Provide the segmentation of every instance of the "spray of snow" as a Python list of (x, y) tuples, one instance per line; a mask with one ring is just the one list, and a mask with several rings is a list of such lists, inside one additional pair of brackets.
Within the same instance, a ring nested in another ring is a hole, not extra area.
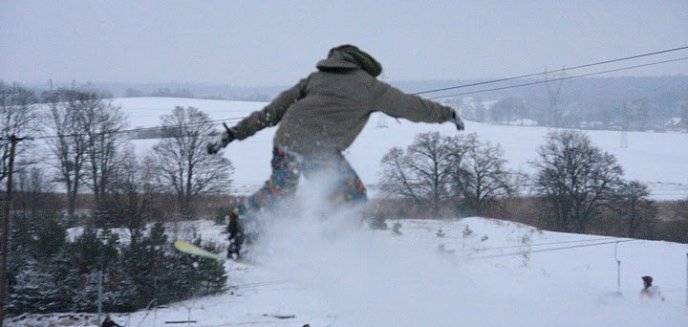
[(330, 207), (325, 196), (329, 187), (326, 181), (303, 183), (291, 208), (281, 208), (270, 216), (260, 241), (253, 252), (254, 259), (286, 279), (294, 282), (301, 287), (317, 293), (329, 306), (337, 326), (442, 326), (449, 322), (483, 326), (582, 326), (607, 326), (616, 325), (639, 326), (655, 325), (662, 321), (670, 324), (682, 320), (667, 306), (649, 309), (634, 298), (625, 298), (614, 295), (609, 290), (590, 285), (581, 288), (578, 281), (571, 281), (542, 269), (524, 267), (522, 258), (509, 258), (496, 261), (467, 259), (475, 253), (463, 248), (449, 255), (438, 250), (438, 242), (430, 240), (411, 243), (399, 237), (378, 235), (389, 231), (373, 231), (362, 227), (351, 211)]

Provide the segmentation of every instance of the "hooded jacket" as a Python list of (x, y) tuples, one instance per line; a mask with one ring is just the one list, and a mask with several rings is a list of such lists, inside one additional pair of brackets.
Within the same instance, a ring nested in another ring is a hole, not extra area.
[(273, 101), (261, 110), (254, 112), (230, 129), (237, 139), (242, 140), (265, 128), (279, 124), (273, 142), (273, 146), (302, 155), (326, 155), (342, 152), (350, 146), (362, 130), (373, 112), (379, 111), (396, 118), (404, 118), (414, 122), (441, 123), (451, 121), (453, 112), (452, 108), (412, 95), (406, 94), (384, 82), (378, 80), (363, 68), (349, 49), (344, 51), (333, 48), (327, 58), (318, 62), (316, 66), (318, 70), (288, 89), (279, 94)]

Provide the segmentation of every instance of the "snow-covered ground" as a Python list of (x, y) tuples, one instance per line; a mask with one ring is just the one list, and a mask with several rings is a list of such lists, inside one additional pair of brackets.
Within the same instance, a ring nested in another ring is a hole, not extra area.
[[(688, 326), (688, 245), (681, 244), (540, 231), (525, 225), (476, 217), (454, 220), (401, 220), (399, 232), (364, 228), (344, 213), (322, 219), (317, 182), (307, 181), (299, 191), (297, 199), (302, 199), (300, 214), (269, 218), (260, 242), (254, 246), (249, 263), (226, 262), (229, 291), (219, 295), (194, 299), (152, 310), (113, 315), (114, 321), (127, 326), (180, 326), (167, 322), (194, 320), (189, 326), (446, 326), (564, 326), (607, 327)], [(620, 147), (620, 132), (587, 132), (596, 145), (615, 155), (626, 170), (626, 177), (650, 183), (656, 198), (678, 198), (688, 195), (688, 134), (628, 133), (628, 148)], [(449, 136), (457, 133), (452, 125), (416, 124), (375, 117), (346, 155), (367, 184), (376, 184), (381, 158), (392, 146), (407, 147), (418, 132), (437, 131)], [(160, 115), (170, 113), (174, 106), (196, 106), (214, 118), (232, 121), (262, 107), (262, 103), (156, 98), (126, 98), (116, 100), (130, 116), (133, 127), (156, 126)], [(535, 159), (537, 147), (543, 143), (548, 128), (497, 126), (467, 122), (467, 132), (477, 132), (481, 139), (500, 144), (511, 167), (529, 171), (528, 161)], [(236, 187), (248, 192), (268, 177), (271, 141), (275, 129), (268, 129), (245, 141), (232, 143), (223, 153), (234, 162)], [(205, 220), (178, 227), (177, 237), (182, 238), (193, 228), (206, 239), (226, 240), (221, 227)], [(8, 326), (89, 326), (82, 321), (53, 317), (30, 316), (19, 322), (8, 321)], [(666, 300), (640, 300), (643, 275), (652, 275)], [(138, 153), (146, 152), (156, 140), (136, 140)]]
[[(643, 241), (585, 235), (545, 232), (520, 224), (474, 217), (457, 220), (402, 220), (399, 234), (386, 230), (371, 230), (347, 223), (340, 217), (322, 221), (305, 215), (299, 218), (285, 217), (273, 220), (251, 257), (252, 264), (226, 263), (229, 290), (223, 294), (194, 299), (151, 310), (144, 310), (130, 314), (113, 314), (114, 321), (127, 326), (176, 326), (167, 322), (193, 320), (192, 326), (413, 326), (563, 326), (608, 327), (685, 326), (688, 322), (688, 305), (686, 301), (686, 245), (665, 242)], [(65, 318), (33, 316), (7, 326), (89, 326), (84, 322), (70, 322)], [(643, 275), (652, 275), (666, 300), (648, 300), (639, 298)], [(209, 222), (197, 222), (195, 228), (208, 239), (224, 239), (219, 227)]]
[[(614, 155), (624, 168), (626, 178), (647, 183), (655, 199), (675, 199), (688, 197), (688, 134), (628, 132), (625, 138), (619, 131), (588, 131), (587, 133), (595, 145)], [(385, 153), (393, 147), (405, 148), (412, 143), (415, 135), (436, 130), (447, 137), (458, 133), (452, 124), (423, 124), (383, 117), (377, 114), (372, 116), (366, 128), (345, 155), (367, 185), (374, 186), (377, 182), (380, 172), (380, 162)], [(174, 106), (194, 106), (209, 114), (213, 120), (225, 120), (230, 126), (253, 111), (261, 109), (266, 103), (174, 98), (120, 98), (115, 101), (130, 117), (131, 127), (159, 126), (161, 114), (170, 114)], [(547, 128), (482, 124), (469, 121), (466, 125), (466, 133), (477, 133), (479, 138), (501, 146), (510, 167), (528, 172), (534, 171), (529, 163), (537, 158), (537, 148), (545, 142), (546, 135), (553, 130)], [(251, 192), (260, 186), (270, 173), (271, 142), (276, 128), (269, 128), (244, 141), (231, 143), (223, 154), (232, 161), (235, 168), (234, 185), (237, 192)], [(140, 154), (146, 152), (158, 140), (139, 140), (134, 142)]]
[[(685, 326), (688, 321), (688, 306), (686, 302), (686, 245), (661, 242), (638, 241), (615, 243), (624, 239), (544, 232), (520, 224), (476, 218), (447, 221), (403, 220), (399, 236), (390, 230), (372, 231), (334, 221), (319, 222), (306, 218), (286, 218), (274, 224), (255, 258), (256, 265), (236, 265), (228, 262), (229, 280), (235, 293), (184, 302), (156, 312), (158, 322), (186, 319), (191, 306), (191, 318), (198, 321), (198, 326), (232, 326), (236, 325), (299, 326), (308, 323), (312, 326), (635, 326)], [(644, 301), (639, 298), (642, 275), (652, 275), (663, 292), (666, 301)], [(137, 325), (147, 313), (140, 312), (125, 318)], [(617, 293), (617, 257), (621, 262), (620, 296)], [(284, 320), (276, 319), (275, 315), (296, 317)], [(437, 235), (441, 229), (444, 237)]]

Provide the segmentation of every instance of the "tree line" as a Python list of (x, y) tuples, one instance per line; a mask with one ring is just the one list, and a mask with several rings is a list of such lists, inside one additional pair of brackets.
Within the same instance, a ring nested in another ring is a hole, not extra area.
[[(405, 149), (397, 148), (390, 149), (382, 159), (383, 171), (379, 187), (385, 196), (414, 205), (401, 206), (378, 214), (390, 216), (427, 213), (428, 217), (457, 216), (509, 217), (518, 219), (518, 213), (508, 204), (518, 201), (531, 200), (537, 226), (555, 231), (585, 233), (592, 229), (599, 231), (601, 225), (610, 224), (617, 225), (616, 232), (629, 237), (642, 237), (647, 235), (650, 224), (657, 219), (658, 211), (657, 203), (651, 199), (648, 186), (642, 182), (623, 179), (624, 171), (614, 156), (596, 147), (585, 133), (573, 130), (561, 130), (549, 133), (545, 143), (538, 148), (537, 157), (530, 162), (535, 171), (532, 175), (508, 169), (500, 146), (481, 141), (476, 134), (442, 136), (436, 132), (418, 134), (413, 143)], [(675, 218), (688, 220), (678, 207), (688, 205), (688, 199), (676, 203)], [(688, 242), (688, 228), (682, 240)], [(407, 209), (404, 213), (399, 212), (400, 208)]]
[[(193, 201), (202, 195), (223, 194), (230, 188), (233, 169), (230, 161), (219, 156), (207, 156), (205, 146), (213, 134), (215, 125), (206, 113), (194, 107), (176, 107), (168, 114), (160, 116), (160, 125), (164, 126), (165, 136), (144, 156), (136, 155), (128, 137), (129, 118), (101, 91), (85, 89), (60, 89), (47, 91), (37, 94), (17, 84), (0, 83), (0, 137), (7, 139), (12, 134), (25, 140), (18, 144), (16, 154), (19, 191), (37, 195), (51, 192), (59, 187), (67, 197), (66, 210), (70, 216), (76, 213), (79, 194), (92, 193), (95, 211), (124, 212), (128, 215), (152, 217), (153, 212), (142, 212), (151, 208), (149, 194), (175, 194), (175, 212), (181, 216), (194, 215)], [(5, 180), (10, 153), (8, 143), (3, 141), (0, 145), (0, 184)]]

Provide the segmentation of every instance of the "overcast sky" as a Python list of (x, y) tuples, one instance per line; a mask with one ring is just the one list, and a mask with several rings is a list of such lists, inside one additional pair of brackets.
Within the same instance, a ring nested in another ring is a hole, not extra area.
[[(69, 81), (88, 82), (179, 82), (245, 85), (289, 85), (314, 70), (314, 64), (325, 55), (330, 47), (345, 43), (358, 45), (376, 57), (383, 65), (385, 78), (393, 80), (498, 78), (553, 69), (688, 45), (688, 0), (492, 1), (481, 0), (455, 1), (375, 1), (369, 0), (319, 1), (121, 1), (52, 1), (0, 0), (0, 80), (24, 82)], [(625, 72), (625, 75), (688, 74), (688, 61)], [(688, 56), (688, 49), (675, 53), (646, 59), (642, 62)]]

